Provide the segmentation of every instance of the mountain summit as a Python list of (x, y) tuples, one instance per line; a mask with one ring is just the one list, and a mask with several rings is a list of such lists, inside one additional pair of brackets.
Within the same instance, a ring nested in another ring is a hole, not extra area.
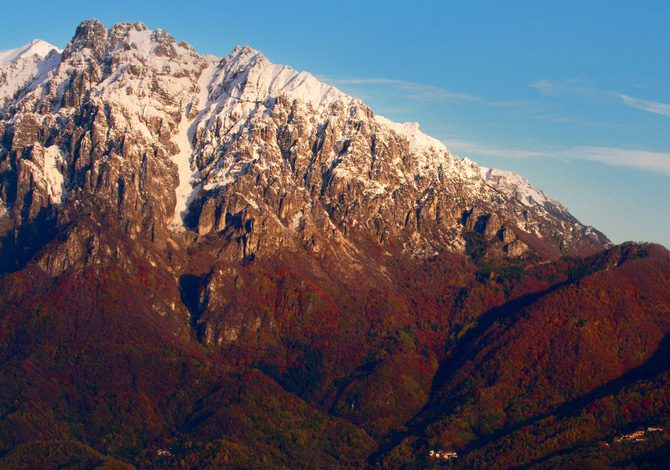
[[(670, 395), (667, 347), (670, 330), (670, 252), (652, 244), (613, 245), (602, 233), (577, 221), (565, 207), (515, 173), (480, 166), (451, 154), (441, 142), (422, 133), (417, 123), (395, 123), (376, 114), (362, 102), (304, 72), (270, 62), (260, 51), (240, 45), (224, 58), (201, 54), (161, 29), (150, 30), (142, 23), (106, 26), (94, 19), (82, 22), (64, 51), (40, 41), (0, 54), (0, 468), (76, 466), (80, 468), (432, 468), (447, 456), (453, 468), (597, 468), (603, 462), (622, 468), (634, 462), (667, 462)], [(644, 425), (648, 431), (645, 447), (622, 447), (635, 428)]]
[(61, 207), (83, 192), (114, 208), (132, 236), (147, 237), (161, 249), (174, 232), (191, 231), (201, 236), (234, 231), (246, 242), (238, 250), (241, 257), (308, 244), (329, 246), (347, 240), (357, 244), (365, 238), (385, 250), (391, 244), (417, 256), (430, 256), (444, 249), (461, 252), (465, 249), (464, 230), (476, 230), (495, 242), (490, 251), (510, 258), (535, 254), (550, 258), (564, 254), (591, 253), (610, 242), (594, 230), (579, 223), (563, 206), (510, 172), (482, 169), (472, 162), (452, 156), (441, 143), (422, 134), (416, 124), (396, 124), (376, 115), (360, 101), (316, 80), (312, 75), (269, 62), (261, 53), (246, 46), (235, 48), (227, 57), (200, 56), (186, 42), (177, 42), (163, 30), (149, 31), (144, 24), (117, 24), (109, 30), (95, 19), (83, 22), (63, 53), (41, 41), (3, 54), (0, 105), (3, 171), (0, 175), (4, 236), (41, 216), (39, 224), (56, 217)]

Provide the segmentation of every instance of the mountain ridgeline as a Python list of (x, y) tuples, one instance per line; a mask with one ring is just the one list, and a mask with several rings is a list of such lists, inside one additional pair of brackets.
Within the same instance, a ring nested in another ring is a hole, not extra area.
[[(47, 468), (496, 468), (662, 468), (670, 454), (670, 375), (667, 351), (670, 328), (670, 253), (659, 245), (626, 243), (615, 247), (602, 233), (577, 221), (564, 207), (515, 173), (482, 167), (453, 155), (414, 123), (397, 124), (375, 114), (359, 100), (290, 67), (272, 64), (259, 52), (244, 45), (223, 58), (198, 54), (190, 45), (140, 23), (105, 26), (96, 20), (83, 21), (64, 51), (39, 40), (0, 54), (0, 464), (9, 469), (32, 463)], [(623, 438), (642, 425), (641, 442)]]

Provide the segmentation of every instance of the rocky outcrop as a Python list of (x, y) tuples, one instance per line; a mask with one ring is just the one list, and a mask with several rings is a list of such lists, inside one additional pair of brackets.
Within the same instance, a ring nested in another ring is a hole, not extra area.
[[(183, 249), (206, 252), (209, 261), (198, 261), (198, 275), (202, 275), (201, 330), (210, 343), (238, 336), (245, 330), (272, 329), (271, 319), (235, 318), (227, 300), (216, 296), (226, 266), (287, 254), (312, 260), (328, 260), (333, 271), (352, 277), (364, 266), (384, 279), (383, 257), (429, 258), (443, 251), (466, 252), (466, 232), (478, 232), (487, 242), (486, 257), (524, 257), (534, 253), (546, 258), (597, 251), (609, 242), (602, 234), (580, 224), (563, 206), (512, 173), (478, 167), (475, 163), (452, 155), (440, 142), (423, 134), (415, 123), (397, 124), (376, 115), (359, 100), (346, 95), (306, 73), (270, 63), (259, 51), (239, 46), (227, 57), (199, 56), (188, 43), (178, 42), (163, 30), (149, 31), (143, 23), (120, 23), (108, 29), (95, 19), (83, 22), (62, 54), (42, 46), (43, 53), (24, 63), (26, 83), (0, 103), (0, 236), (4, 258), (37, 252), (40, 245), (27, 249), (32, 239), (44, 244), (54, 237), (58, 245), (39, 259), (39, 265), (51, 276), (121, 258), (96, 224), (72, 225), (63, 236), (62, 214), (76, 209), (78, 200), (97, 208), (144, 255), (158, 259)], [(42, 237), (23, 237), (18, 234), (48, 221), (55, 233)], [(168, 268), (177, 276), (192, 261), (181, 257)], [(7, 97), (8, 83), (0, 83), (0, 97)]]
[(93, 195), (106, 205), (114, 207), (129, 236), (150, 240), (159, 249), (165, 246), (168, 235), (167, 226), (175, 207), (175, 190), (179, 181), (176, 166), (172, 158), (179, 150), (173, 139), (183, 111), (175, 101), (183, 94), (189, 93), (205, 62), (187, 44), (179, 44), (163, 31), (150, 32), (141, 24), (118, 24), (109, 31), (96, 19), (82, 23), (55, 68), (48, 73), (48, 79), (16, 100), (4, 104), (1, 113), (3, 117), (0, 186), (5, 204), (16, 225), (33, 218), (40, 210), (49, 209), (55, 214), (59, 205), (83, 192)]

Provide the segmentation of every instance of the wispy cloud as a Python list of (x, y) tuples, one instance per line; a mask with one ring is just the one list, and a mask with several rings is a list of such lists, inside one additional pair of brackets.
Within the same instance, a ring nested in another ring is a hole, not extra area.
[(570, 79), (558, 80), (544, 79), (532, 84), (531, 87), (534, 88), (543, 95), (551, 97), (570, 95), (601, 101), (606, 100), (610, 101), (617, 97), (623, 101), (628, 106), (657, 114), (670, 117), (670, 104), (639, 99), (622, 94), (601, 90), (591, 84), (587, 81), (580, 79)]
[(670, 175), (670, 153), (653, 152), (640, 150), (600, 147), (577, 147), (563, 155), (569, 158), (585, 159), (600, 162), (609, 165), (622, 166), (657, 172), (662, 172)]
[(519, 111), (532, 112), (545, 112), (547, 108), (545, 104), (538, 101), (530, 100), (517, 100), (515, 101), (486, 101), (485, 104), (494, 107), (503, 108), (507, 108)]
[[(664, 173), (670, 175), (670, 153), (655, 152), (640, 150), (603, 147), (592, 147), (586, 146), (552, 150), (495, 147), (491, 145), (455, 139), (442, 139), (442, 143), (453, 153), (462, 157), (468, 157), (475, 160), (480, 156), (517, 159), (522, 158), (558, 158), (568, 162), (572, 160), (584, 160), (595, 161), (606, 165), (627, 167), (647, 171)], [(530, 144), (537, 142), (530, 139)]]
[(407, 99), (426, 101), (459, 102), (469, 101), (470, 102), (481, 101), (481, 98), (467, 93), (456, 92), (434, 86), (406, 81), (383, 78), (378, 78), (362, 79), (358, 78), (352, 79), (333, 79), (326, 77), (318, 77), (322, 80), (333, 85), (381, 85), (390, 87), (406, 94)]
[(484, 144), (452, 139), (444, 139), (440, 141), (448, 148), (451, 153), (464, 157), (473, 156), (487, 156), (503, 158), (525, 158), (544, 157), (549, 156), (544, 152), (540, 151), (506, 148), (499, 148)]
[(615, 95), (622, 99), (624, 103), (632, 107), (665, 116), (670, 116), (670, 104), (656, 102), (638, 99), (621, 94), (617, 94)]
[(530, 113), (535, 114), (547, 111), (545, 103), (534, 100), (520, 100), (498, 101), (491, 100), (484, 97), (465, 92), (455, 91), (426, 84), (386, 78), (360, 78), (340, 79), (319, 75), (318, 79), (326, 83), (343, 88), (356, 87), (355, 95), (361, 98), (382, 94), (387, 97), (392, 95), (398, 103), (405, 102), (407, 106), (420, 106), (426, 103), (454, 103), (469, 104), (494, 108), (507, 108), (516, 114), (523, 113)]
[(553, 97), (564, 95), (569, 95), (596, 98), (601, 98), (609, 94), (600, 90), (588, 81), (576, 77), (571, 79), (544, 79), (529, 85), (543, 95)]

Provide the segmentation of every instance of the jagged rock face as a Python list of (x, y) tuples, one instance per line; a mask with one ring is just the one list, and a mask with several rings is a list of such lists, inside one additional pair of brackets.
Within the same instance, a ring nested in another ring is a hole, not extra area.
[[(153, 259), (170, 258), (166, 268), (178, 276), (185, 268), (202, 274), (198, 315), (202, 336), (211, 343), (234, 340), (243, 331), (275, 328), (275, 320), (239, 314), (220, 293), (232, 285), (232, 278), (220, 275), (229, 265), (288, 253), (308, 261), (328, 259), (332, 270), (354, 280), (365, 269), (384, 280), (384, 260), (400, 255), (426, 259), (444, 250), (466, 252), (466, 232), (479, 234), (491, 258), (520, 257), (537, 254), (544, 258), (593, 252), (610, 243), (602, 234), (582, 225), (561, 205), (513, 173), (483, 168), (451, 154), (440, 142), (421, 133), (416, 123), (397, 124), (374, 114), (364, 103), (289, 67), (271, 64), (259, 51), (239, 46), (227, 57), (199, 56), (188, 43), (178, 42), (162, 30), (150, 31), (142, 24), (121, 23), (109, 29), (96, 20), (83, 21), (63, 53), (40, 42), (0, 54), (0, 231), (4, 259), (26, 257), (54, 237), (62, 242), (52, 253), (42, 254), (38, 264), (52, 276), (88, 266), (103, 266), (121, 258), (114, 249), (106, 249), (94, 225), (70, 224), (58, 213), (90, 206), (115, 219), (120, 230), (137, 244), (134, 249)], [(209, 260), (196, 270), (180, 249), (209, 250)]]
[(108, 31), (101, 23), (93, 20), (80, 24), (75, 37), (62, 54), (56, 67), (27, 87), (21, 98), (2, 102), (2, 174), (0, 181), (4, 205), (16, 225), (33, 220), (45, 209), (54, 213), (59, 205), (74, 198), (82, 191), (94, 196), (118, 211), (118, 215), (130, 236), (149, 239), (159, 247), (165, 244), (166, 225), (173, 212), (178, 175), (172, 157), (179, 151), (171, 137), (183, 116), (179, 101), (187, 96), (206, 62), (187, 45), (178, 43), (162, 31), (149, 32), (144, 25), (118, 24)]
[[(381, 245), (395, 245), (422, 257), (443, 249), (462, 250), (464, 242), (461, 236), (464, 215), (476, 208), (500, 223), (496, 230), (489, 226), (486, 234), (493, 239), (505, 221), (536, 238), (549, 238), (550, 234), (565, 232), (564, 245), (559, 250), (551, 240), (545, 249), (555, 255), (593, 248), (598, 245), (581, 234), (583, 227), (566, 212), (565, 220), (556, 217), (539, 205), (521, 204), (508, 194), (486, 183), (476, 165), (453, 156), (439, 143), (421, 135), (417, 128), (407, 129), (376, 116), (359, 101), (339, 95), (334, 100), (306, 101), (285, 93), (273, 98), (271, 91), (274, 74), (266, 60), (253, 56), (243, 78), (224, 88), (222, 112), (202, 118), (195, 126), (193, 141), (195, 165), (200, 172), (196, 182), (202, 186), (186, 219), (187, 225), (202, 234), (232, 230), (245, 241), (243, 256), (290, 244), (287, 238), (294, 238), (291, 228), (315, 227), (330, 239), (372, 240)], [(251, 227), (257, 226), (259, 216), (264, 230), (272, 232), (270, 246), (263, 244), (269, 237), (254, 238)], [(508, 230), (504, 247), (518, 238)], [(208, 96), (208, 104), (219, 99), (216, 92)], [(313, 214), (325, 214), (320, 225)], [(243, 48), (236, 56), (253, 53)], [(271, 96), (262, 101), (258, 96)]]

